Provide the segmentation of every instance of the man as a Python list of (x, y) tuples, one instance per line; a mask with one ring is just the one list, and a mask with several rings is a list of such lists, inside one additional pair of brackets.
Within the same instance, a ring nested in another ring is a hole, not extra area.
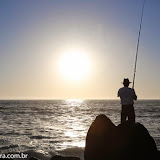
[(127, 117), (129, 121), (133, 123), (135, 123), (135, 114), (133, 104), (134, 104), (134, 100), (137, 100), (137, 97), (135, 92), (134, 89), (129, 88), (129, 84), (131, 83), (128, 78), (126, 79), (124, 79), (123, 83), (124, 87), (120, 88), (118, 92), (118, 97), (120, 97), (122, 106), (121, 117), (121, 123), (125, 122), (127, 119)]

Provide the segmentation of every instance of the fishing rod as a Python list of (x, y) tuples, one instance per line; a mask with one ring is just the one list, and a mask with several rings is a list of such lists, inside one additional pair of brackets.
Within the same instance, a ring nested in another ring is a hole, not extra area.
[(137, 65), (137, 61), (139, 46), (140, 36), (141, 32), (142, 22), (143, 18), (143, 14), (144, 10), (145, 0), (143, 2), (142, 12), (141, 17), (141, 18), (139, 31), (137, 45), (136, 53), (135, 64), (134, 71), (133, 80), (133, 84), (132, 88), (134, 89), (135, 78)]

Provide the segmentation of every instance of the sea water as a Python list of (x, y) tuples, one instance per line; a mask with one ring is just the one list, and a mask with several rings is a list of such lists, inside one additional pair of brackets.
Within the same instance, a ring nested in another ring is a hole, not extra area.
[[(4, 100), (0, 102), (0, 154), (19, 152), (28, 153), (40, 159), (49, 159), (56, 154), (66, 156), (77, 156), (83, 158), (84, 149), (85, 145), (85, 140), (87, 132), (91, 124), (98, 114), (104, 114), (109, 117), (114, 124), (117, 125), (120, 123), (120, 113), (121, 109), (119, 100), (26, 100), (16, 100), (12, 101)], [(154, 139), (157, 145), (157, 148), (160, 149), (160, 100), (138, 100), (135, 104), (136, 121), (142, 123), (148, 130), (151, 135)]]

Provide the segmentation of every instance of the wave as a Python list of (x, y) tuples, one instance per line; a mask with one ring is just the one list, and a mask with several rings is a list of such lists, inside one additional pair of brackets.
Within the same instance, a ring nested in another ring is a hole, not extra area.
[(34, 157), (40, 160), (50, 160), (53, 156), (57, 155), (64, 156), (78, 157), (82, 159), (83, 159), (84, 155), (84, 148), (75, 147), (73, 148), (68, 148), (63, 150), (57, 151), (43, 152), (45, 151), (39, 150), (28, 150), (23, 153), (28, 154), (28, 158), (33, 157)]
[(36, 136), (30, 136), (31, 139), (52, 139), (53, 137), (44, 136), (38, 135)]
[(10, 145), (8, 146), (4, 146), (0, 148), (0, 150), (7, 150), (12, 148), (16, 148), (20, 146), (18, 145)]
[[(26, 151), (23, 153), (28, 154), (28, 158), (27, 159), (31, 158), (29, 157), (34, 157), (40, 160), (50, 160), (51, 156), (49, 153), (45, 153), (45, 152), (41, 150), (35, 151), (37, 150), (30, 150)], [(55, 153), (53, 156), (56, 155)]]
[(78, 157), (82, 159), (84, 158), (84, 148), (82, 147), (72, 147), (74, 148), (69, 148), (59, 151), (58, 152), (59, 155), (62, 156), (67, 156)]

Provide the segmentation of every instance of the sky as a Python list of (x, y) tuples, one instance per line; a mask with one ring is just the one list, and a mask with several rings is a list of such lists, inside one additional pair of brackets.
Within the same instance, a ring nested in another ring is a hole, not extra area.
[[(132, 83), (133, 79), (133, 74), (140, 19), (144, 0), (54, 0), (1, 0), (0, 3), (0, 78), (0, 99), (116, 99), (118, 89), (122, 87), (123, 78), (129, 78)], [(160, 60), (160, 44), (160, 0), (146, 0), (143, 19), (138, 57), (135, 84), (135, 90), (139, 99), (160, 99)], [(68, 70), (67, 66), (63, 66), (61, 72), (59, 66), (63, 65), (60, 59), (66, 55), (71, 59), (68, 55), (72, 52), (79, 53), (85, 55), (86, 62), (80, 62), (76, 61)], [(88, 71), (81, 78), (73, 80), (69, 79), (69, 74), (76, 76), (82, 69), (86, 70), (87, 66), (84, 63), (88, 63), (89, 67)], [(77, 70), (76, 65), (79, 65)], [(73, 73), (72, 69), (75, 69)]]

